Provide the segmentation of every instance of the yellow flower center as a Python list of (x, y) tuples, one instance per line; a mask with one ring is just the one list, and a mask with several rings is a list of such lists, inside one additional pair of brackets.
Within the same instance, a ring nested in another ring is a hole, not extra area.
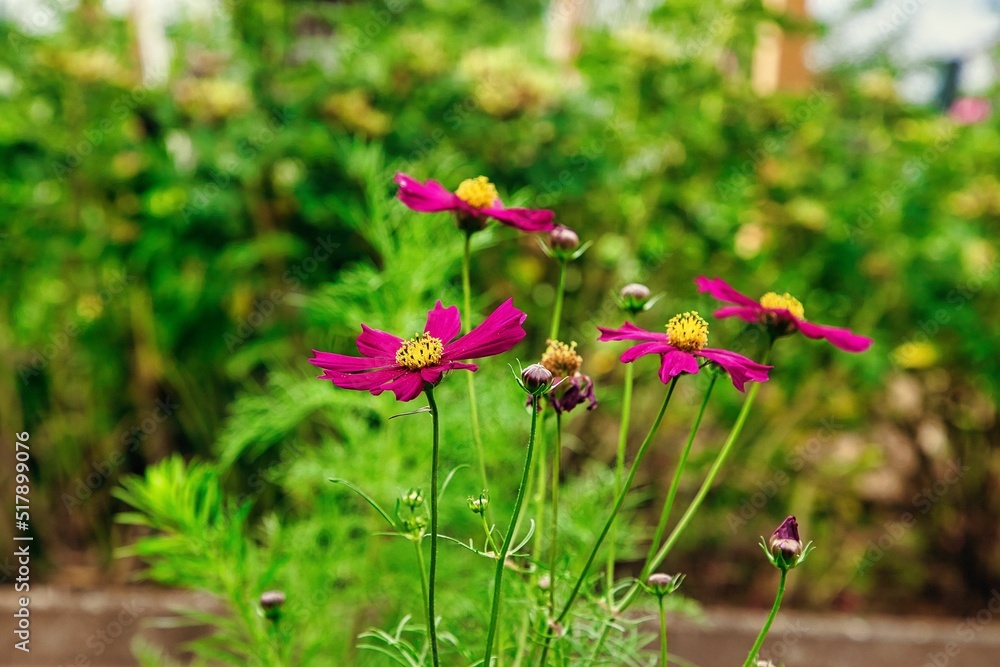
[(787, 292), (780, 295), (775, 292), (769, 292), (760, 297), (760, 304), (766, 308), (783, 309), (787, 310), (795, 317), (799, 319), (804, 319), (804, 308), (802, 303)]
[(540, 361), (541, 365), (556, 376), (563, 377), (572, 377), (577, 373), (582, 363), (582, 357), (576, 353), (577, 342), (572, 342), (568, 345), (557, 340), (548, 339), (546, 349)]
[(427, 333), (416, 334), (412, 339), (404, 341), (396, 353), (395, 360), (397, 364), (412, 371), (432, 366), (440, 362), (443, 354), (443, 342), (438, 338), (434, 337)]
[(689, 352), (699, 351), (707, 345), (708, 339), (708, 323), (698, 315), (697, 311), (690, 311), (675, 316), (668, 322), (667, 327), (668, 342), (674, 347)]
[(472, 179), (467, 179), (461, 182), (455, 193), (458, 197), (471, 206), (477, 208), (484, 208), (491, 207), (499, 196), (496, 187), (484, 176), (479, 176)]

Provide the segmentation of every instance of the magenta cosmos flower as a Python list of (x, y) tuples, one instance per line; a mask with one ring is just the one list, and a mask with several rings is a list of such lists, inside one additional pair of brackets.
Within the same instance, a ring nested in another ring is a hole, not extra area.
[(417, 212), (436, 212), (449, 211), (455, 213), (460, 228), (468, 232), (478, 231), (485, 226), (487, 218), (493, 218), (504, 224), (526, 232), (550, 232), (555, 228), (553, 211), (541, 209), (505, 208), (500, 200), (496, 187), (484, 176), (464, 180), (454, 192), (449, 191), (439, 182), (430, 179), (422, 183), (403, 173), (397, 173), (393, 179), (399, 187), (398, 196), (404, 205)]
[(601, 333), (600, 341), (632, 340), (640, 342), (622, 354), (621, 362), (630, 363), (645, 355), (659, 354), (661, 358), (660, 379), (666, 384), (670, 379), (683, 373), (695, 374), (700, 370), (699, 357), (722, 367), (730, 376), (735, 387), (740, 391), (744, 391), (745, 383), (749, 381), (764, 382), (768, 380), (768, 371), (773, 367), (757, 363), (737, 353), (726, 350), (706, 347), (708, 340), (708, 323), (695, 312), (687, 312), (674, 316), (669, 322), (664, 333), (647, 331), (628, 322), (618, 329), (598, 327)]
[(778, 336), (790, 335), (797, 330), (810, 339), (825, 339), (838, 348), (851, 352), (864, 352), (874, 343), (872, 339), (854, 333), (847, 329), (811, 323), (804, 319), (804, 308), (801, 302), (787, 293), (780, 295), (774, 292), (768, 292), (756, 301), (740, 293), (720, 278), (709, 279), (703, 276), (696, 279), (696, 283), (700, 292), (707, 293), (719, 300), (737, 305), (722, 307), (713, 314), (717, 317), (722, 318), (735, 316), (747, 322), (763, 324), (768, 327)]
[(443, 307), (440, 300), (428, 314), (424, 331), (408, 340), (362, 325), (362, 333), (357, 339), (357, 346), (363, 357), (356, 357), (314, 350), (315, 357), (308, 361), (324, 371), (320, 377), (342, 388), (368, 391), (375, 396), (387, 390), (392, 391), (399, 401), (409, 401), (417, 397), (426, 386), (438, 384), (446, 371), (460, 369), (475, 371), (479, 366), (461, 360), (492, 356), (508, 351), (527, 335), (522, 327), (526, 314), (513, 306), (510, 298), (468, 334), (456, 339), (461, 327), (459, 310), (456, 306)]

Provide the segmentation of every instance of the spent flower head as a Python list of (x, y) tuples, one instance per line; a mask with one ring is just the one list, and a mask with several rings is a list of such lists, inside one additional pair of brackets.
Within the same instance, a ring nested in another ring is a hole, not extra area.
[(595, 409), (598, 404), (594, 390), (593, 380), (587, 375), (579, 372), (583, 359), (576, 351), (577, 344), (575, 341), (568, 344), (554, 339), (548, 339), (546, 349), (542, 356), (540, 363), (558, 379), (546, 397), (549, 403), (557, 413), (569, 412), (579, 405), (587, 403), (589, 411)]

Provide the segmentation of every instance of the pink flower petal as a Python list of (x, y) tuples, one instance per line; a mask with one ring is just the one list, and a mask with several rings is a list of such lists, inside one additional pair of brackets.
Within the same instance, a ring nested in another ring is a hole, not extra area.
[(388, 357), (394, 359), (396, 353), (404, 340), (386, 332), (371, 328), (366, 325), (362, 324), (362, 333), (356, 340), (357, 346), (360, 352), (364, 355), (370, 357)]
[(745, 383), (749, 381), (763, 382), (768, 380), (768, 372), (771, 367), (762, 365), (734, 352), (719, 349), (705, 348), (696, 354), (718, 364), (724, 368), (729, 375), (735, 387), (741, 392), (745, 392)]
[(499, 206), (495, 203), (493, 207), (480, 209), (480, 213), (494, 218), (503, 223), (525, 232), (546, 232), (554, 229), (554, 212), (546, 209), (506, 208)]
[(666, 332), (660, 333), (648, 331), (626, 321), (620, 328), (614, 329), (602, 327), (598, 327), (601, 334), (598, 340), (603, 342), (626, 340), (667, 342), (668, 338)]
[(384, 390), (384, 386), (411, 372), (404, 368), (396, 367), (380, 369), (359, 373), (345, 373), (327, 370), (319, 378), (329, 380), (335, 385), (343, 389), (366, 390), (378, 396)]
[(439, 299), (434, 307), (428, 314), (424, 331), (446, 343), (450, 341), (457, 336), (461, 329), (461, 322), (459, 310), (456, 306), (452, 306), (445, 308)]
[(701, 276), (696, 279), (696, 283), (699, 292), (706, 293), (717, 299), (731, 303), (749, 307), (760, 307), (758, 302), (740, 293), (720, 278), (715, 278), (711, 279)]
[(813, 339), (825, 339), (835, 346), (843, 350), (851, 352), (863, 352), (870, 348), (873, 343), (873, 339), (852, 333), (849, 329), (811, 323), (800, 319), (794, 320), (802, 334)]
[(429, 180), (422, 184), (408, 175), (398, 172), (393, 179), (399, 187), (398, 195), (401, 202), (413, 210), (420, 212), (435, 212), (455, 210), (465, 210), (469, 208), (456, 195), (448, 190), (440, 182)]
[(662, 355), (661, 367), (659, 372), (659, 376), (662, 382), (667, 383), (674, 377), (684, 373), (697, 374), (699, 367), (697, 360), (693, 354), (673, 348), (670, 351)]
[(760, 316), (763, 311), (762, 307), (755, 308), (747, 306), (727, 306), (717, 309), (713, 314), (715, 317), (720, 319), (735, 316), (748, 323), (760, 322)]
[(526, 333), (521, 326), (527, 315), (512, 305), (512, 299), (508, 299), (492, 313), (482, 323), (460, 338), (445, 346), (443, 358), (448, 361), (484, 357), (503, 353), (509, 350), (525, 337)]
[(627, 350), (620, 356), (620, 361), (624, 363), (631, 363), (640, 357), (652, 354), (664, 354), (675, 349), (667, 343), (662, 341), (641, 342)]
[(321, 351), (313, 350), (315, 357), (308, 360), (312, 365), (325, 370), (341, 374), (365, 372), (394, 365), (394, 358), (382, 357), (357, 357)]
[(371, 390), (372, 395), (377, 395), (386, 390), (392, 391), (398, 401), (407, 402), (417, 397), (424, 389), (425, 383), (420, 372), (409, 372), (403, 375), (375, 390)]
[(465, 370), (474, 371), (478, 370), (478, 365), (453, 361), (447, 363), (427, 368), (421, 369), (420, 373), (425, 382), (436, 384), (440, 381), (445, 371), (454, 370)]

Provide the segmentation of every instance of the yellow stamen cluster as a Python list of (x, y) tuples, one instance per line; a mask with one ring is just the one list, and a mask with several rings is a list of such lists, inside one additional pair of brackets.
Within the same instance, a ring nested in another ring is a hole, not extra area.
[(412, 371), (432, 366), (440, 362), (443, 354), (443, 342), (438, 338), (434, 337), (427, 333), (416, 334), (412, 339), (404, 341), (396, 352), (395, 359), (397, 364)]
[(675, 316), (668, 322), (667, 327), (668, 342), (674, 347), (687, 352), (699, 351), (707, 345), (708, 339), (708, 323), (698, 315), (697, 311), (689, 311)]
[(496, 187), (484, 176), (479, 176), (472, 179), (467, 179), (461, 182), (455, 193), (458, 197), (471, 206), (477, 208), (486, 208), (492, 206), (499, 196)]
[(577, 342), (572, 342), (568, 345), (557, 340), (548, 339), (546, 349), (540, 361), (541, 365), (556, 376), (563, 377), (572, 377), (577, 373), (583, 361), (581, 356), (576, 353)]
[(804, 319), (804, 308), (802, 303), (787, 292), (780, 295), (775, 292), (769, 292), (760, 297), (760, 304), (766, 308), (782, 309), (786, 309), (795, 317), (799, 319)]

